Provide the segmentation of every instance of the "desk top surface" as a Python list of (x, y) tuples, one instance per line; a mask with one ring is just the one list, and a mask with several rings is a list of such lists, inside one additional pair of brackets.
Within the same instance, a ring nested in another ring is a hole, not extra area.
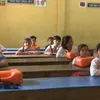
[(10, 59), (15, 58), (13, 59), (22, 58), (55, 58), (56, 56), (55, 55), (51, 55), (39, 54), (35, 54), (33, 55), (6, 55), (4, 56), (8, 59)]
[(65, 58), (30, 58), (26, 59), (28, 58), (22, 58), (24, 59), (18, 58), (20, 59), (8, 59), (8, 63), (22, 63), (26, 62), (24, 63), (31, 62), (57, 62), (64, 61), (68, 62), (72, 61)]
[(80, 71), (84, 70), (85, 71), (89, 71), (89, 67), (85, 68), (81, 68), (76, 66), (72, 66), (71, 62), (70, 64), (66, 65), (40, 65), (36, 66), (38, 65), (34, 66), (10, 66), (6, 68), (2, 68), (1, 70), (9, 68), (7, 69), (14, 69), (15, 68), (23, 72), (44, 72), (57, 71), (74, 71), (72, 70), (76, 71)]
[(24, 81), (23, 85), (18, 88), (20, 89), (2, 89), (1, 87), (0, 92), (9, 92), (14, 91), (12, 92), (17, 91), (29, 91), (34, 90), (32, 91), (43, 90), (49, 90), (53, 89), (51, 90), (58, 89), (62, 89), (77, 88), (83, 88), (96, 87), (100, 87), (100, 77), (61, 77), (57, 78), (37, 78), (33, 79), (35, 78), (29, 79), (24, 79)]

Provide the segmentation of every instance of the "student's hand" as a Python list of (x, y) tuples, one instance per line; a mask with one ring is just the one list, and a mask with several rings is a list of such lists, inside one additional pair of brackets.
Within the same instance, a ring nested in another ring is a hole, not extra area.
[(32, 53), (28, 51), (24, 53), (27, 54), (29, 55), (32, 54)]
[(48, 55), (52, 55), (54, 53), (50, 52), (47, 52), (44, 54)]

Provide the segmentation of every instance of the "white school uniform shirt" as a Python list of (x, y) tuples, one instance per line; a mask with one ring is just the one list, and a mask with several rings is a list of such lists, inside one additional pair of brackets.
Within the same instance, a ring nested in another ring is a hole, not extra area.
[[(55, 45), (51, 45), (51, 48), (50, 47), (50, 46), (47, 47), (45, 51), (46, 52), (52, 52), (51, 49), (52, 47), (53, 50), (54, 46)], [(56, 48), (57, 52), (61, 46), (62, 45), (58, 45), (57, 50)]]
[[(58, 51), (57, 52), (56, 57), (66, 57), (66, 52), (67, 54), (68, 50), (66, 50), (61, 47), (60, 47)], [(71, 52), (78, 52), (78, 48), (76, 46), (72, 46), (72, 48)]]
[(97, 57), (93, 59), (91, 63), (90, 70), (90, 75), (93, 76), (100, 76), (100, 58)]

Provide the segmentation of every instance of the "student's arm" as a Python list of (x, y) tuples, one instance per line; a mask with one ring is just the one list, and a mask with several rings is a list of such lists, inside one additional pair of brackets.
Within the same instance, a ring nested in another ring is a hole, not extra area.
[(66, 57), (66, 53), (62, 47), (60, 47), (56, 54), (56, 57)]
[(24, 55), (28, 54), (28, 53), (20, 51), (18, 51), (17, 50), (16, 55)]
[(75, 65), (76, 58), (74, 58), (72, 62), (72, 65)]
[(37, 46), (36, 50), (39, 51), (40, 51), (40, 46)]
[(90, 75), (93, 76), (100, 76), (100, 69), (98, 69), (99, 62), (94, 59), (91, 63), (90, 70)]
[(44, 54), (48, 55), (52, 55), (51, 49), (49, 45), (44, 52)]
[(8, 61), (5, 59), (0, 62), (0, 67), (7, 67), (8, 65)]
[(29, 54), (40, 54), (40, 51), (29, 51), (28, 55)]
[(16, 53), (16, 55), (26, 55), (28, 53), (24, 52), (23, 53), (23, 48), (21, 47)]
[(6, 49), (4, 46), (0, 44), (0, 49), (1, 47), (2, 52), (7, 50)]

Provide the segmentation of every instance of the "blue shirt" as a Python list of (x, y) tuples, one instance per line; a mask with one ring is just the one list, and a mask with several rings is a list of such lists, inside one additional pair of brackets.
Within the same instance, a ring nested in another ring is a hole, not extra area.
[(6, 59), (5, 56), (1, 56), (0, 59), (0, 63), (1, 61)]

